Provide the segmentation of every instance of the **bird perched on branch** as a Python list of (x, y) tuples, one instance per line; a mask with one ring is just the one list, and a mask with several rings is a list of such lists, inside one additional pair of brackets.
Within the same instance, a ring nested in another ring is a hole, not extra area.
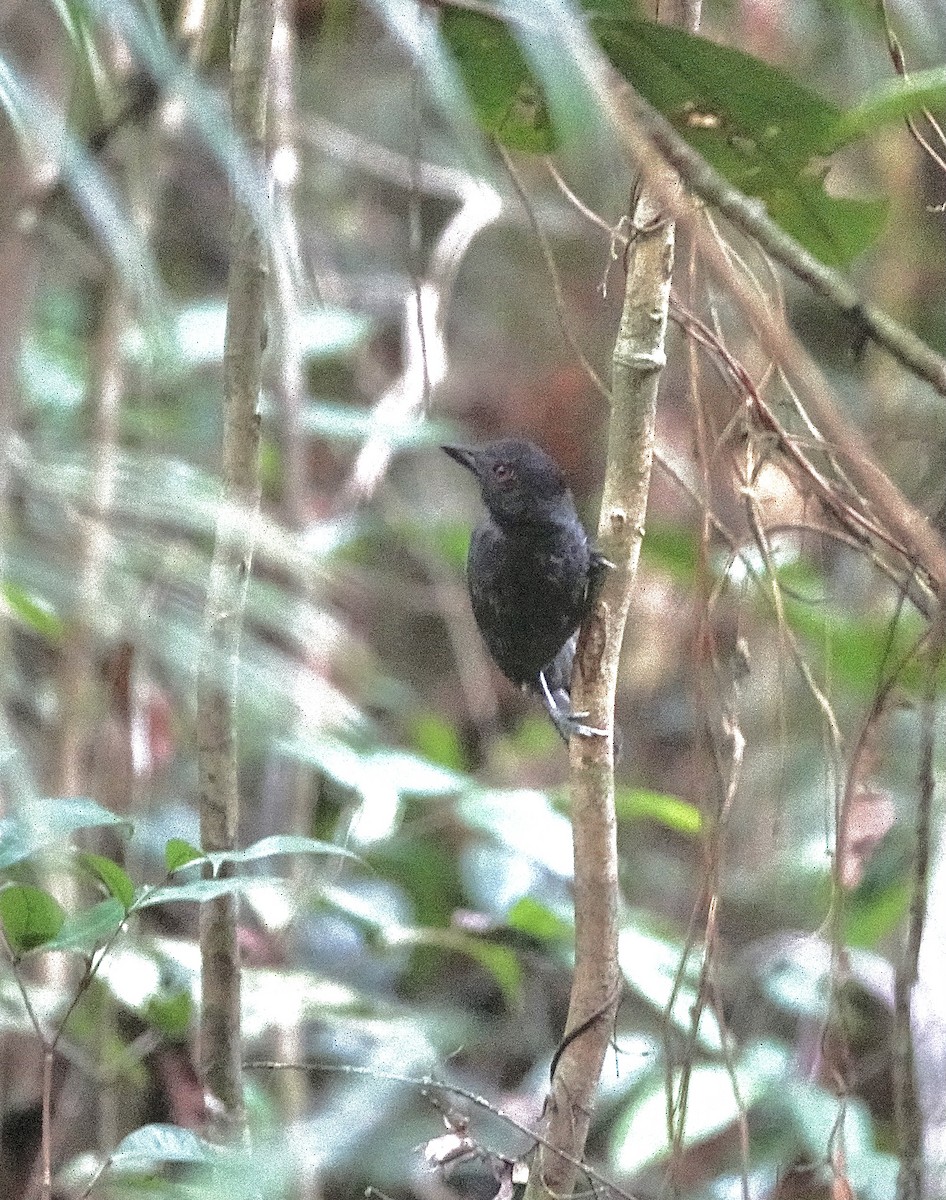
[(571, 712), (570, 683), (579, 627), (598, 574), (607, 561), (591, 547), (578, 516), (570, 490), (557, 463), (533, 442), (508, 438), (479, 449), (443, 445), (444, 452), (475, 475), (488, 513), (472, 534), (467, 565), (468, 582), (474, 616), (491, 656), (509, 680), (540, 698), (562, 737), (602, 735), (603, 731), (581, 724), (587, 714)]

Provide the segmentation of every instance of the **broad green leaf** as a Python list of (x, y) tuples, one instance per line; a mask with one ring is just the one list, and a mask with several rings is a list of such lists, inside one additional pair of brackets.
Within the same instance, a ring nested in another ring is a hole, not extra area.
[(357, 861), (361, 861), (356, 854), (336, 844), (298, 835), (274, 835), (263, 839), (243, 849), (207, 853), (205, 857), (211, 862), (216, 870), (224, 863), (247, 862), (278, 855), (299, 854), (343, 857)]
[[(182, 364), (190, 368), (216, 365), (223, 362), (226, 319), (226, 301), (221, 299), (192, 305), (181, 310), (173, 319), (171, 348)], [(371, 323), (364, 317), (341, 309), (322, 308), (306, 311), (294, 330), (300, 351), (311, 357), (349, 353), (363, 343), (371, 331)], [(126, 355), (135, 360), (150, 362), (153, 356), (153, 347), (149, 346), (147, 330), (135, 326), (125, 336), (124, 348)]]
[[(758, 1043), (749, 1047), (736, 1064), (733, 1072), (722, 1062), (693, 1066), (690, 1073), (682, 1145), (688, 1147), (719, 1133), (735, 1123), (742, 1111), (747, 1111), (773, 1088), (783, 1086), (786, 1073), (790, 1067), (788, 1050), (770, 1043)], [(638, 1093), (616, 1122), (612, 1135), (610, 1156), (613, 1167), (627, 1174), (633, 1174), (668, 1154), (666, 1076), (661, 1070), (654, 1072), (650, 1086)], [(673, 1081), (675, 1090), (679, 1088), (681, 1075), (677, 1071)]]
[(835, 150), (842, 111), (777, 69), (745, 53), (665, 25), (629, 17), (598, 17), (591, 24), (609, 58), (642, 96), (671, 121), (679, 133), (737, 188), (764, 201), (771, 217), (821, 260), (833, 266), (848, 262), (872, 243), (884, 225), (887, 210), (883, 202), (834, 198), (823, 189), (821, 159)]
[(0, 890), (0, 918), (6, 938), (15, 954), (19, 955), (44, 945), (58, 934), (65, 920), (65, 913), (57, 901), (47, 892), (35, 886), (22, 884), (12, 884)]
[(45, 949), (77, 952), (88, 955), (109, 940), (119, 928), (127, 915), (125, 907), (117, 898), (110, 897), (78, 913), (66, 917), (55, 937), (45, 944)]
[(556, 149), (558, 139), (551, 120), (546, 97), (536, 81), (523, 54), (503, 23), (485, 15), (456, 8), (447, 8), (441, 16), (441, 31), (456, 61), (460, 75), (482, 128), (509, 148), (536, 153), (549, 153)]
[(860, 889), (845, 902), (843, 932), (845, 946), (871, 949), (876, 947), (898, 927), (908, 913), (914, 892), (914, 886), (912, 880), (902, 878), (893, 880), (886, 886), (868, 890)]
[(135, 888), (133, 882), (121, 866), (109, 858), (91, 853), (83, 853), (80, 857), (80, 863), (103, 883), (110, 894), (121, 903), (127, 911), (135, 901)]
[(15, 816), (0, 820), (0, 869), (28, 857), (37, 850), (45, 846), (65, 843), (71, 834), (79, 830), (104, 826), (123, 826), (130, 831), (130, 824), (93, 801), (83, 798), (41, 798), (27, 805), (21, 805)]
[(12, 614), (24, 625), (51, 643), (58, 643), (62, 637), (64, 625), (61, 619), (45, 601), (31, 594), (13, 582), (5, 581), (0, 586), (0, 594)]
[(426, 760), (452, 771), (462, 772), (465, 764), (465, 756), (457, 727), (440, 714), (430, 710), (419, 715), (412, 724), (412, 739), (417, 749)]
[(189, 1130), (171, 1124), (152, 1124), (138, 1129), (126, 1136), (112, 1153), (109, 1160), (111, 1169), (115, 1171), (141, 1170), (143, 1166), (159, 1163), (202, 1163), (211, 1161), (221, 1153), (219, 1149)]
[[(701, 964), (701, 953), (691, 952), (682, 980), (677, 984), (683, 947), (659, 937), (643, 928), (628, 923), (619, 934), (619, 955), (622, 971), (629, 988), (661, 1015), (666, 1012), (672, 996), (674, 1001), (668, 1015), (671, 1022), (688, 1036), (692, 1029), (697, 994), (693, 979)], [(703, 1007), (696, 1038), (699, 1045), (713, 1053), (722, 1049), (722, 1037), (717, 1020), (709, 1007)]]
[(190, 994), (182, 989), (171, 994), (151, 997), (147, 1002), (144, 1017), (166, 1037), (173, 1039), (183, 1038), (189, 1032), (194, 1009)]
[[(886, 209), (883, 202), (834, 198), (823, 189), (824, 160), (838, 145), (844, 119), (841, 110), (775, 67), (742, 52), (662, 24), (633, 17), (612, 4), (589, 3), (590, 27), (617, 70), (734, 186), (765, 203), (772, 218), (821, 260), (832, 265), (848, 262), (872, 243), (885, 223)], [(510, 30), (497, 18), (450, 8), (441, 26), (481, 125), (512, 149), (544, 153), (555, 150), (558, 138), (549, 116), (547, 95), (555, 79), (536, 77)]]
[(946, 103), (946, 69), (940, 67), (913, 73), (910, 77), (886, 81), (857, 105), (841, 115), (834, 137), (836, 145), (841, 146), (872, 133), (884, 125), (893, 121), (901, 121), (908, 116), (920, 113), (924, 108), (941, 109)]
[(642, 556), (649, 566), (665, 571), (674, 579), (685, 584), (693, 584), (699, 558), (699, 540), (693, 533), (677, 525), (649, 520), (642, 547)]
[(592, 28), (614, 65), (652, 105), (665, 115), (711, 161), (725, 163), (727, 176), (740, 187), (761, 173), (792, 174), (808, 166), (814, 157), (832, 152), (841, 110), (778, 69), (746, 53), (670, 26), (629, 16), (593, 16)]
[(394, 946), (408, 945), (429, 947), (461, 953), (475, 960), (492, 976), (502, 992), (508, 1005), (513, 1008), (520, 1002), (522, 971), (516, 953), (508, 947), (455, 929), (397, 927), (383, 929), (383, 935), (388, 944)]
[[(884, 673), (914, 649), (923, 633), (922, 621), (914, 614), (906, 610), (893, 625), (892, 618), (869, 615), (854, 616), (834, 602), (804, 603), (786, 592), (784, 609), (794, 630), (808, 638), (811, 653), (823, 656), (824, 664), (818, 666), (818, 672), (829, 674), (836, 685), (844, 685), (872, 695)], [(899, 674), (898, 683), (905, 688), (916, 686), (923, 679), (923, 666), (914, 655)], [(940, 677), (946, 677), (945, 669)]]
[(552, 943), (569, 943), (574, 933), (573, 923), (563, 918), (544, 905), (530, 897), (526, 896), (519, 899), (510, 908), (506, 917), (507, 925), (512, 929), (520, 931), (539, 940)]
[(694, 805), (674, 796), (641, 789), (619, 788), (615, 796), (616, 814), (619, 820), (651, 819), (677, 832), (693, 836), (699, 834), (702, 828), (702, 818), (699, 809)]
[(853, 199), (828, 195), (819, 179), (799, 177), (785, 187), (776, 183), (757, 190), (745, 189), (750, 195), (758, 195), (765, 201), (769, 214), (776, 223), (792, 235), (816, 257), (828, 265), (843, 265), (851, 261), (870, 246), (882, 232), (887, 218), (886, 201)]
[(424, 418), (407, 417), (395, 413), (392, 417), (382, 416), (372, 409), (358, 408), (352, 405), (322, 401), (307, 406), (300, 415), (300, 428), (313, 436), (337, 441), (360, 442), (370, 436), (381, 434), (395, 447), (435, 446), (450, 438), (454, 432), (451, 426)]
[(225, 879), (201, 880), (183, 884), (170, 884), (143, 891), (136, 900), (135, 909), (141, 909), (174, 902), (192, 902), (203, 903), (223, 896), (236, 894), (255, 884), (260, 883), (263, 877), (255, 875), (251, 878), (230, 877)]
[(168, 840), (165, 847), (165, 867), (169, 875), (193, 862), (202, 860), (206, 861), (206, 857), (202, 851), (181, 839), (173, 838)]

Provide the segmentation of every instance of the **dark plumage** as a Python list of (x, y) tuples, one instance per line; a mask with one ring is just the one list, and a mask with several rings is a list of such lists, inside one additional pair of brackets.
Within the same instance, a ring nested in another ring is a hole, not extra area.
[(578, 627), (584, 613), (593, 574), (603, 561), (590, 546), (563, 474), (555, 461), (532, 442), (508, 438), (478, 449), (444, 445), (445, 452), (475, 475), (488, 514), (472, 533), (467, 568), (469, 589), (476, 622), (492, 657), (509, 680), (539, 695), (561, 735), (566, 739), (573, 733), (591, 735), (601, 732), (580, 724), (582, 715), (571, 713), (569, 688)]

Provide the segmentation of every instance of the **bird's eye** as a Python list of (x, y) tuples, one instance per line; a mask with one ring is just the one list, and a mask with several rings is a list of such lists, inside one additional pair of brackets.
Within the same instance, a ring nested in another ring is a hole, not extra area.
[(502, 462), (498, 462), (493, 465), (492, 471), (495, 479), (501, 483), (511, 478), (513, 471), (512, 467), (508, 463)]

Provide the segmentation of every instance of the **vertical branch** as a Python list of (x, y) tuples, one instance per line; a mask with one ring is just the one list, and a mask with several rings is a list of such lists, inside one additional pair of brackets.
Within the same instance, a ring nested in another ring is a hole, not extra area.
[(937, 677), (942, 663), (946, 638), (946, 613), (941, 606), (934, 618), (929, 638), (926, 687), (921, 713), (920, 765), (918, 775), (919, 792), (914, 841), (912, 887), (906, 943), (896, 970), (894, 1005), (894, 1092), (900, 1163), (896, 1200), (920, 1200), (924, 1194), (923, 1167), (923, 1118), (917, 1089), (915, 1045), (912, 1026), (913, 994), (919, 975), (919, 958), (927, 907), (934, 785), (934, 761)]
[(653, 452), (657, 390), (665, 358), (665, 339), (674, 243), (673, 223), (664, 221), (645, 190), (635, 214), (643, 229), (634, 243), (619, 332), (613, 355), (613, 386), (606, 473), (598, 535), (600, 548), (612, 564), (581, 633), (572, 690), (574, 711), (589, 712), (589, 724), (609, 730), (604, 738), (573, 738), (571, 746), (571, 790), (575, 869), (576, 963), (566, 1030), (546, 1107), (548, 1146), (540, 1146), (526, 1197), (567, 1196), (573, 1189), (592, 1114), (593, 1101), (621, 995), (618, 955), (618, 893), (612, 720), (621, 647), (643, 535)]
[[(241, 630), (260, 497), (258, 404), (265, 333), (265, 298), (268, 263), (267, 230), (261, 226), (262, 206), (243, 193), (234, 196), (224, 364), (223, 494), (218, 521), (204, 617), (204, 637), (199, 667), (197, 727), (201, 837), (204, 850), (231, 849), (236, 844), (239, 816), (239, 784), (237, 768), (236, 711)], [(243, 1124), (240, 1030), (240, 985), (235, 896), (224, 896), (205, 905), (201, 914), (202, 1003), (200, 1041), (204, 1083), (223, 1134), (239, 1132)], [(274, 24), (274, 0), (241, 0), (232, 45), (231, 95), (234, 125), (247, 144), (261, 192), (266, 169), (265, 146), (268, 72)]]

